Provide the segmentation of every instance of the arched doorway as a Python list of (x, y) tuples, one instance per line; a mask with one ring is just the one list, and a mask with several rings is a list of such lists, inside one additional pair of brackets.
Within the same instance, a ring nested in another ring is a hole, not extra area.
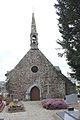
[(30, 94), (30, 100), (34, 101), (39, 100), (40, 100), (40, 91), (38, 87), (35, 86), (31, 89)]

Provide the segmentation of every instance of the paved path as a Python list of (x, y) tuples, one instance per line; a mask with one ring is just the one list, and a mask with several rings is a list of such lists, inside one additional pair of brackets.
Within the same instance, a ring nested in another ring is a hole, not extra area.
[(43, 108), (42, 107), (42, 106), (40, 101), (27, 101), (23, 102), (23, 103), (25, 107), (25, 112), (21, 112), (11, 113), (7, 113), (6, 110), (6, 106), (2, 113), (0, 113), (0, 119), (4, 118), (4, 120), (60, 120), (58, 116), (56, 116), (56, 111), (54, 110), (47, 110)]

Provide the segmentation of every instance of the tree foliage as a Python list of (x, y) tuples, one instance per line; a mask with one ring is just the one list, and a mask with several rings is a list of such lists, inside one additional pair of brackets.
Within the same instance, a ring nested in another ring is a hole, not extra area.
[(72, 71), (71, 76), (77, 79), (78, 80), (80, 80), (80, 0), (57, 0), (57, 3), (55, 4), (56, 12), (59, 17), (58, 22), (59, 20), (59, 32), (60, 32), (63, 39), (62, 40), (58, 40), (57, 43), (60, 44), (65, 51), (67, 60), (68, 62), (68, 64), (71, 68), (73, 72)]

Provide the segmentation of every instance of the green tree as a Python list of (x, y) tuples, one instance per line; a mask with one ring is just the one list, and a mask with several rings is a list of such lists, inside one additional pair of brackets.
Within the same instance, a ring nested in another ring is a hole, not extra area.
[(78, 80), (80, 80), (80, 0), (57, 0), (57, 3), (55, 4), (56, 12), (59, 18), (58, 17), (59, 25), (58, 23), (59, 27), (59, 32), (60, 32), (63, 39), (62, 40), (58, 40), (57, 43), (61, 45), (64, 50), (65, 56), (66, 54), (66, 59), (68, 64), (71, 68), (72, 69), (72, 73), (70, 73), (70, 75)]

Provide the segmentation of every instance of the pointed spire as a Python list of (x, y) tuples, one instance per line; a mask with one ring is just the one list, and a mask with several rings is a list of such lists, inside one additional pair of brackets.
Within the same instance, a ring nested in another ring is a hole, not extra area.
[(31, 45), (31, 49), (38, 49), (38, 34), (36, 28), (36, 24), (35, 20), (34, 13), (32, 13), (32, 17), (31, 30), (30, 38), (31, 42), (30, 47)]
[(35, 20), (34, 13), (32, 13), (32, 24), (35, 25)]
[(34, 33), (32, 32), (36, 33), (37, 32), (36, 27), (35, 19), (34, 14), (33, 12), (32, 14), (32, 20), (31, 29), (31, 33)]

